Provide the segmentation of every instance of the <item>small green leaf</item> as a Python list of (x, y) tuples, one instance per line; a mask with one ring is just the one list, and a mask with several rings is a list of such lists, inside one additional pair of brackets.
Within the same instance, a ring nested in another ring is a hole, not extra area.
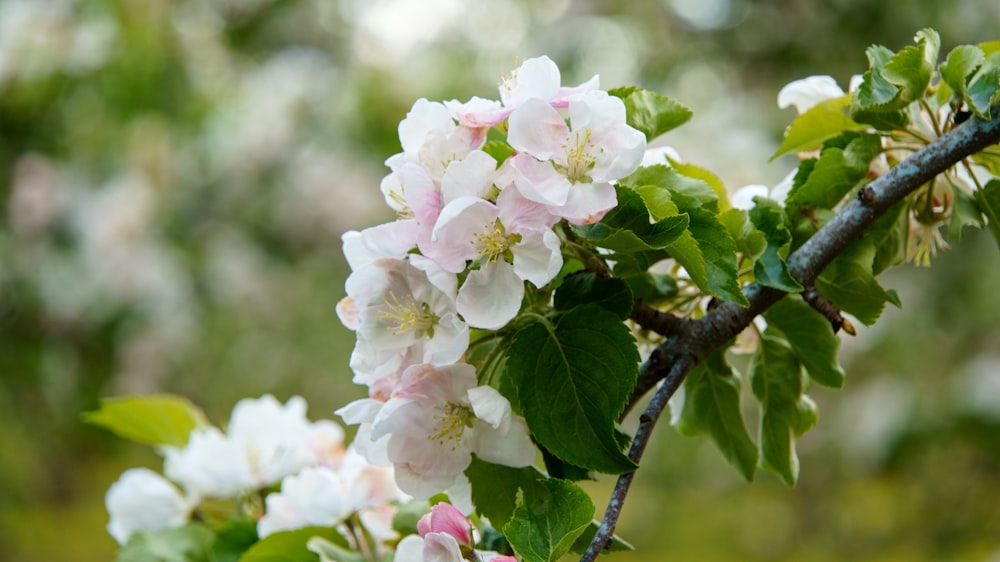
[(111, 398), (103, 399), (99, 410), (83, 413), (84, 421), (107, 429), (121, 437), (150, 445), (168, 445), (181, 447), (187, 443), (190, 434), (193, 429), (208, 426), (205, 415), (200, 409), (185, 398), (173, 395), (160, 394), (152, 395)]
[(609, 94), (621, 98), (626, 106), (626, 120), (627, 124), (644, 133), (648, 142), (662, 134), (685, 123), (692, 115), (691, 110), (675, 100), (663, 95), (636, 87), (628, 87), (610, 90)]
[(131, 535), (127, 543), (119, 550), (116, 562), (212, 562), (212, 544), (216, 535), (202, 524), (189, 523), (183, 526), (152, 532), (143, 529)]
[(593, 304), (575, 307), (557, 319), (555, 326), (544, 323), (535, 323), (519, 331), (509, 352), (507, 375), (513, 382), (528, 425), (538, 442), (557, 457), (576, 466), (608, 473), (618, 473), (633, 470), (636, 466), (623, 454), (615, 436), (615, 425), (636, 382), (639, 358), (634, 337), (617, 316)]
[(515, 468), (493, 464), (475, 458), (465, 472), (471, 484), (472, 501), (477, 513), (489, 519), (492, 526), (501, 530), (512, 516), (516, 507), (519, 490), (535, 487), (537, 481), (546, 477), (533, 467)]
[[(703, 206), (714, 211), (719, 209), (719, 196), (710, 183), (703, 178), (685, 174), (676, 169), (663, 165), (640, 167), (636, 172), (619, 181), (619, 185), (633, 189), (641, 194), (652, 217), (658, 220), (676, 213), (675, 207), (679, 207), (682, 213), (692, 206)], [(675, 199), (677, 193), (687, 198)], [(697, 167), (701, 171), (700, 176), (709, 173)], [(661, 202), (671, 203), (661, 207)], [(686, 206), (682, 203), (692, 199)]]
[(699, 288), (709, 294), (747, 307), (748, 302), (740, 289), (737, 266), (736, 245), (725, 226), (721, 224), (715, 214), (701, 208), (693, 208), (688, 211), (690, 222), (686, 231), (666, 248), (670, 255), (682, 265)]
[(316, 562), (316, 553), (310, 550), (307, 545), (313, 537), (318, 537), (345, 550), (351, 549), (346, 540), (335, 529), (327, 527), (308, 527), (302, 529), (279, 532), (269, 535), (252, 546), (241, 558), (239, 562)]
[(751, 361), (749, 372), (751, 387), (761, 406), (759, 442), (761, 465), (764, 469), (779, 474), (788, 486), (793, 486), (797, 480), (799, 465), (795, 449), (795, 439), (814, 425), (816, 421), (815, 406), (802, 392), (802, 367), (788, 343), (772, 334), (766, 332)]
[(883, 111), (899, 109), (900, 104), (896, 103), (899, 92), (899, 87), (884, 77), (883, 73), (886, 65), (895, 54), (884, 46), (872, 45), (866, 51), (870, 66), (869, 70), (864, 73), (855, 100), (862, 109), (878, 111)]
[(740, 408), (740, 396), (741, 384), (736, 374), (726, 362), (722, 352), (716, 351), (704, 362), (691, 371), (684, 383), (685, 397), (683, 408), (677, 427), (678, 431), (686, 435), (696, 435), (708, 432), (722, 454), (740, 473), (748, 482), (753, 479), (757, 464), (757, 450), (746, 429)]
[(984, 228), (985, 224), (983, 220), (983, 215), (976, 203), (973, 195), (969, 195), (963, 189), (954, 189), (952, 192), (954, 196), (954, 204), (952, 208), (952, 214), (948, 229), (948, 239), (953, 240), (961, 240), (964, 228), (968, 226), (972, 226), (980, 229)]
[(871, 271), (873, 276), (878, 274), (890, 267), (898, 266), (905, 262), (909, 222), (908, 204), (904, 199), (892, 207), (871, 227), (865, 235), (876, 249)]
[(942, 79), (960, 99), (964, 101), (971, 107), (968, 96), (968, 84), (970, 79), (985, 61), (985, 55), (979, 47), (970, 45), (961, 45), (954, 48), (948, 55), (945, 62), (941, 66), (939, 70)]
[(591, 523), (594, 513), (594, 506), (587, 493), (574, 483), (556, 478), (537, 481), (541, 485), (524, 491), (512, 518), (504, 527), (504, 534), (516, 551), (525, 562), (548, 562), (556, 560), (568, 552), (576, 540)]
[(849, 191), (868, 174), (871, 160), (881, 151), (881, 141), (877, 135), (865, 135), (849, 132), (828, 141), (818, 160), (812, 167), (807, 169), (808, 174), (802, 178), (797, 174), (795, 184), (788, 196), (788, 206), (807, 206), (831, 209), (838, 204)]
[(503, 162), (515, 152), (513, 148), (505, 141), (499, 140), (489, 140), (483, 145), (482, 150), (495, 159), (498, 165)]
[(907, 104), (922, 97), (929, 83), (936, 66), (940, 45), (940, 37), (935, 30), (928, 28), (917, 32), (914, 38), (916, 46), (908, 46), (896, 54), (886, 63), (883, 74), (886, 79), (900, 87), (899, 98), (901, 103)]
[(767, 240), (764, 234), (757, 229), (749, 219), (747, 211), (733, 208), (719, 214), (718, 218), (735, 242), (738, 251), (751, 260), (757, 260), (763, 253), (767, 246)]
[(622, 321), (630, 316), (633, 305), (633, 296), (627, 283), (621, 279), (615, 278), (601, 278), (592, 272), (580, 272), (566, 278), (554, 296), (553, 305), (558, 310), (568, 310), (578, 305), (589, 303), (595, 304), (617, 315)]
[(885, 290), (875, 279), (873, 269), (876, 253), (872, 240), (866, 238), (852, 244), (827, 267), (815, 282), (816, 289), (840, 309), (854, 316), (865, 325), (872, 325), (878, 319), (887, 302), (900, 306), (900, 302), (894, 292)]
[(671, 160), (670, 163), (672, 168), (677, 171), (680, 175), (703, 183), (708, 185), (718, 200), (718, 207), (720, 211), (724, 211), (730, 208), (728, 197), (728, 191), (719, 177), (705, 168), (689, 163), (678, 162)]
[(642, 198), (630, 189), (616, 185), (618, 205), (606, 214), (599, 223), (573, 227), (574, 231), (583, 238), (598, 246), (624, 253), (631, 253), (654, 249), (662, 249), (678, 238), (687, 226), (689, 220), (687, 216), (676, 214), (651, 223), (649, 219), (650, 215)]
[(986, 61), (973, 78), (968, 86), (967, 103), (977, 116), (987, 120), (991, 118), (990, 107), (1000, 101), (1000, 53), (994, 53), (988, 57)]
[(825, 386), (839, 388), (844, 384), (845, 374), (837, 359), (840, 341), (833, 331), (831, 322), (796, 295), (787, 295), (765, 312), (764, 316), (768, 323), (768, 329), (778, 330), (789, 343), (795, 356), (806, 369), (813, 380)]
[(794, 119), (787, 129), (783, 140), (777, 152), (771, 156), (771, 160), (788, 153), (806, 152), (819, 148), (826, 140), (839, 135), (845, 131), (856, 131), (864, 129), (865, 125), (853, 121), (847, 111), (851, 103), (851, 96), (846, 94), (844, 96), (824, 101), (814, 106)]
[[(367, 562), (368, 558), (361, 553), (352, 551), (349, 547), (345, 547), (334, 543), (319, 536), (313, 536), (306, 541), (306, 548), (310, 552), (319, 556), (319, 562)], [(273, 562), (284, 562), (285, 558), (278, 558)], [(311, 562), (315, 562), (315, 557), (309, 557)]]
[(238, 562), (245, 551), (258, 541), (256, 522), (248, 517), (230, 520), (216, 535), (212, 548), (214, 558), (212, 562)]
[(669, 275), (663, 274), (655, 274), (646, 272), (623, 277), (635, 298), (653, 306), (659, 305), (677, 296), (678, 292), (678, 287), (675, 279)]
[(999, 247), (1000, 245), (1000, 180), (995, 179), (988, 182), (981, 191), (976, 191), (976, 201), (979, 207), (987, 218), (987, 223), (992, 234)]
[(400, 503), (397, 507), (393, 517), (392, 528), (403, 536), (410, 534), (417, 534), (418, 530), (417, 525), (420, 519), (426, 514), (430, 512), (430, 507), (428, 501), (424, 500), (412, 500)]
[(762, 198), (757, 200), (756, 204), (749, 212), (749, 217), (756, 228), (764, 235), (767, 244), (764, 251), (754, 264), (754, 275), (757, 282), (787, 292), (794, 292), (801, 291), (802, 287), (790, 274), (785, 261), (792, 241), (792, 235), (785, 222), (785, 214), (783, 208), (777, 203), (769, 199)]
[[(589, 546), (597, 532), (600, 524), (596, 521), (592, 521), (576, 540), (571, 548), (571, 552), (578, 554), (583, 554), (588, 550)], [(634, 546), (614, 534), (609, 545), (608, 544), (602, 552), (609, 553), (634, 550)]]

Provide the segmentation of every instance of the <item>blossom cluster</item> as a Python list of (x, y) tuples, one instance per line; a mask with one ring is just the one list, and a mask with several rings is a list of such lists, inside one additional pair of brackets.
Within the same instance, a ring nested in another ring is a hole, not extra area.
[(454, 500), (473, 453), (485, 461), (519, 467), (533, 463), (536, 453), (523, 418), (513, 414), (508, 400), (492, 387), (479, 384), (475, 368), (464, 362), (472, 329), (499, 330), (520, 312), (527, 282), (543, 288), (563, 269), (560, 223), (591, 224), (617, 204), (614, 182), (637, 169), (647, 144), (643, 133), (626, 124), (626, 109), (622, 100), (600, 89), (597, 76), (575, 87), (563, 87), (558, 66), (546, 56), (527, 60), (499, 83), (499, 101), (474, 97), (466, 102), (417, 100), (398, 127), (402, 151), (385, 161), (391, 172), (380, 182), (385, 201), (398, 215), (393, 222), (343, 234), (344, 252), (352, 272), (346, 283), (346, 297), (337, 305), (338, 316), (358, 337), (350, 362), (355, 382), (368, 386), (370, 395), (337, 411), (348, 423), (361, 425), (355, 445), (369, 460), (393, 465), (398, 486), (419, 499), (450, 489)]
[(106, 493), (106, 503), (110, 516), (108, 531), (120, 544), (125, 544), (133, 533), (140, 530), (154, 531), (181, 526), (186, 523), (205, 500), (247, 499), (280, 482), (280, 491), (266, 495), (264, 512), (247, 514), (257, 519), (257, 533), (261, 539), (275, 532), (314, 526), (335, 526), (355, 514), (373, 537), (384, 540), (397, 538), (391, 524), (394, 511), (391, 502), (407, 498), (394, 484), (390, 468), (369, 465), (353, 448), (345, 447), (343, 430), (330, 419), (311, 422), (306, 418), (306, 402), (295, 396), (283, 405), (272, 396), (266, 395), (258, 399), (242, 399), (234, 408), (225, 433), (214, 426), (194, 429), (184, 447), (163, 446), (165, 477), (147, 468), (133, 468), (125, 471)]

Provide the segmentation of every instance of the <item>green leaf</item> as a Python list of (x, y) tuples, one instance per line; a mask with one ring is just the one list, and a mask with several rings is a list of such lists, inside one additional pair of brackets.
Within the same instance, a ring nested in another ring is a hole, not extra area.
[[(596, 521), (592, 521), (576, 540), (570, 549), (572, 553), (581, 554), (585, 553), (597, 532), (600, 524)], [(609, 545), (602, 552), (609, 553), (634, 550), (634, 546), (614, 534)]]
[(504, 527), (504, 535), (525, 562), (548, 562), (556, 560), (568, 552), (576, 540), (591, 522), (594, 514), (594, 506), (587, 493), (574, 483), (556, 479), (546, 479), (538, 482), (541, 486), (525, 490), (512, 518)]
[[(309, 552), (316, 554), (319, 558), (319, 562), (367, 562), (369, 559), (359, 552), (352, 551), (349, 547), (345, 547), (337, 544), (318, 536), (307, 539), (306, 546)], [(314, 562), (316, 557), (311, 557), (309, 561)]]
[(954, 48), (948, 55), (945, 62), (941, 66), (939, 70), (942, 79), (960, 99), (972, 108), (975, 106), (969, 102), (968, 89), (969, 80), (985, 61), (985, 55), (980, 47), (969, 45), (961, 45)]
[(905, 262), (909, 222), (908, 204), (904, 199), (892, 207), (871, 227), (865, 235), (876, 249), (876, 253), (872, 263), (872, 274), (877, 275), (888, 268), (898, 266)]
[(815, 282), (816, 289), (842, 311), (849, 313), (866, 325), (872, 325), (881, 314), (887, 301), (899, 307), (900, 303), (894, 292), (885, 290), (874, 277), (873, 268), (876, 251), (872, 241), (866, 238), (852, 244), (826, 268)]
[(854, 99), (862, 109), (878, 111), (895, 110), (900, 108), (900, 104), (896, 103), (900, 88), (883, 76), (885, 66), (895, 54), (884, 46), (872, 45), (865, 51), (871, 68), (864, 73), (856, 95)]
[(767, 246), (767, 240), (764, 234), (757, 229), (749, 219), (747, 211), (733, 208), (719, 214), (718, 218), (736, 244), (737, 250), (750, 260), (756, 260), (762, 255)]
[(686, 269), (692, 280), (702, 291), (723, 299), (732, 301), (747, 307), (748, 302), (740, 289), (738, 277), (736, 246), (726, 227), (721, 224), (715, 214), (701, 208), (693, 208), (688, 211), (690, 222), (686, 231), (665, 249)]
[(701, 182), (708, 186), (716, 196), (719, 210), (724, 211), (730, 208), (728, 197), (728, 191), (719, 177), (710, 171), (694, 164), (679, 162), (671, 160), (670, 163), (672, 168), (678, 172), (681, 176)]
[(751, 361), (749, 368), (751, 387), (761, 406), (762, 412), (759, 425), (759, 444), (761, 465), (763, 469), (779, 474), (788, 486), (793, 486), (797, 480), (799, 465), (795, 447), (795, 439), (813, 426), (817, 420), (815, 405), (802, 392), (802, 367), (789, 344), (776, 336), (766, 332)]
[(559, 458), (576, 466), (608, 473), (618, 473), (633, 470), (636, 466), (622, 452), (614, 434), (616, 420), (621, 413), (636, 382), (639, 358), (635, 341), (630, 331), (614, 314), (589, 303), (573, 309), (557, 319), (555, 326), (545, 323), (532, 324), (518, 332), (509, 353), (507, 375), (513, 382), (528, 425), (537, 441)]
[(417, 534), (418, 530), (417, 525), (420, 519), (426, 514), (430, 512), (429, 502), (425, 500), (410, 500), (397, 506), (396, 511), (393, 517), (392, 528), (403, 536), (410, 534)]
[(769, 199), (760, 198), (749, 212), (749, 216), (753, 224), (764, 236), (767, 244), (764, 251), (754, 264), (754, 275), (757, 282), (787, 292), (794, 292), (801, 291), (802, 287), (790, 274), (785, 261), (792, 241), (792, 234), (785, 222), (785, 214), (783, 208), (777, 203)]
[(541, 445), (535, 444), (541, 452), (546, 473), (551, 477), (561, 479), (573, 481), (592, 480), (596, 480), (595, 475), (589, 470), (573, 465), (562, 460), (551, 453)]
[[(692, 206), (703, 206), (716, 212), (719, 207), (719, 195), (709, 182), (704, 179), (684, 174), (673, 168), (662, 165), (640, 167), (636, 172), (619, 181), (619, 185), (630, 188), (640, 193), (652, 217), (657, 220), (676, 214), (679, 206), (682, 213)], [(698, 168), (703, 176), (707, 171)], [(676, 198), (677, 193), (687, 198)]]
[(653, 274), (648, 272), (622, 277), (628, 284), (635, 299), (640, 299), (649, 305), (656, 306), (676, 297), (678, 293), (678, 287), (675, 279), (669, 275), (663, 274)]
[(493, 140), (491, 139), (486, 142), (481, 149), (496, 160), (498, 166), (515, 152), (513, 148), (505, 141), (501, 140)]
[(849, 132), (828, 141), (816, 163), (805, 171), (809, 172), (802, 180), (797, 173), (795, 184), (788, 196), (788, 206), (811, 206), (830, 209), (837, 205), (850, 190), (868, 174), (871, 160), (881, 151), (881, 141), (877, 135), (865, 135)]
[(591, 272), (580, 272), (566, 278), (555, 294), (553, 303), (556, 310), (568, 310), (578, 305), (590, 303), (595, 304), (615, 314), (621, 320), (625, 320), (630, 316), (633, 305), (633, 296), (627, 283), (621, 279), (615, 278), (601, 278)]
[(989, 229), (998, 245), (1000, 247), (1000, 180), (995, 179), (988, 182), (981, 191), (976, 191), (976, 200), (979, 207), (987, 218), (987, 222)]
[(704, 362), (691, 371), (684, 383), (685, 399), (677, 429), (684, 435), (695, 435), (707, 432), (711, 437), (724, 457), (749, 481), (753, 479), (757, 464), (757, 450), (746, 429), (740, 408), (740, 396), (741, 384), (736, 374), (726, 362), (723, 353), (717, 350)]
[(970, 226), (982, 229), (985, 225), (983, 219), (983, 215), (976, 203), (973, 195), (969, 195), (963, 189), (953, 189), (954, 201), (951, 218), (948, 228), (948, 239), (953, 240), (961, 240), (964, 228)]
[(246, 518), (232, 519), (217, 533), (212, 547), (213, 555), (213, 562), (238, 562), (245, 551), (253, 545), (258, 539), (256, 521)]
[(512, 517), (517, 504), (519, 490), (531, 488), (537, 485), (535, 482), (546, 477), (533, 467), (517, 468), (498, 465), (486, 462), (474, 457), (472, 462), (465, 472), (471, 484), (472, 501), (477, 513), (489, 519), (493, 527), (502, 529)]
[(200, 409), (185, 398), (173, 395), (161, 394), (153, 395), (111, 398), (103, 399), (99, 410), (84, 413), (82, 417), (85, 422), (106, 428), (120, 437), (151, 445), (168, 445), (181, 447), (187, 443), (190, 434), (193, 429), (208, 426), (205, 415)]
[(928, 28), (917, 32), (914, 38), (916, 46), (908, 46), (897, 53), (887, 62), (883, 71), (883, 75), (886, 79), (899, 87), (899, 102), (905, 105), (922, 97), (929, 83), (936, 66), (940, 45), (940, 37), (935, 30)]
[(634, 87), (611, 89), (608, 94), (621, 98), (626, 106), (626, 120), (627, 124), (644, 133), (648, 142), (662, 134), (683, 124), (691, 118), (692, 114), (690, 109), (673, 99), (657, 93)]
[(994, 53), (988, 57), (985, 63), (972, 79), (968, 87), (967, 103), (977, 116), (986, 120), (990, 119), (990, 107), (1000, 101), (1000, 53)]
[(865, 125), (853, 121), (847, 111), (851, 103), (851, 98), (848, 93), (843, 96), (823, 101), (795, 118), (786, 130), (784, 138), (777, 152), (771, 156), (771, 160), (788, 153), (806, 152), (819, 148), (826, 140), (839, 135), (845, 131), (856, 131), (864, 129)]
[(689, 220), (687, 216), (678, 214), (651, 223), (649, 219), (650, 215), (642, 198), (632, 190), (617, 185), (618, 205), (606, 214), (600, 222), (593, 225), (573, 226), (573, 230), (583, 238), (598, 246), (624, 253), (630, 253), (653, 249), (662, 249), (678, 238), (688, 225)]
[(778, 330), (789, 343), (795, 356), (806, 369), (813, 380), (825, 386), (839, 388), (844, 384), (845, 374), (838, 361), (837, 356), (840, 342), (827, 319), (796, 295), (787, 295), (765, 312), (764, 316), (768, 323), (768, 329)]
[(316, 554), (307, 547), (307, 543), (314, 537), (319, 537), (343, 549), (350, 549), (348, 543), (335, 529), (327, 527), (308, 527), (302, 529), (279, 532), (269, 535), (252, 546), (241, 558), (239, 562), (316, 562)]
[(118, 562), (212, 562), (212, 544), (216, 535), (202, 524), (189, 523), (184, 526), (152, 532), (143, 529), (134, 533), (119, 551), (116, 560)]

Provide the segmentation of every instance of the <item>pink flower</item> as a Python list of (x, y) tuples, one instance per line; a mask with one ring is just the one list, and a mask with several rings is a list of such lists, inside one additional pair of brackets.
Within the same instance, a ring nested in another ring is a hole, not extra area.
[(454, 537), (459, 544), (470, 548), (474, 546), (471, 523), (458, 509), (447, 503), (441, 502), (431, 508), (430, 512), (426, 514), (418, 521), (417, 528), (421, 536), (425, 537), (429, 533), (444, 533)]

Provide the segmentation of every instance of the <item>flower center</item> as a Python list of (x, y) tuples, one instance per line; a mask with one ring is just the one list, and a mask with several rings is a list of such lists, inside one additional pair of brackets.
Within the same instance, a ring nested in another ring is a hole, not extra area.
[(436, 441), (442, 448), (447, 447), (454, 452), (461, 444), (461, 439), (466, 428), (471, 428), (475, 415), (470, 408), (459, 404), (448, 402), (440, 409), (438, 414), (434, 416), (435, 422), (435, 433), (429, 435), (429, 439)]
[(377, 312), (377, 318), (388, 325), (391, 334), (397, 336), (412, 332), (420, 336), (426, 335), (432, 338), (434, 327), (441, 318), (434, 314), (428, 304), (416, 302), (412, 296), (408, 294), (400, 299), (395, 293), (389, 292), (385, 298), (383, 308)]
[(471, 242), (479, 255), (483, 265), (484, 265), (502, 258), (506, 259), (510, 249), (520, 241), (521, 236), (518, 234), (507, 235), (505, 229), (498, 219), (493, 225), (487, 224), (480, 232), (476, 233), (475, 237)]
[(566, 175), (569, 180), (579, 183), (588, 181), (590, 172), (595, 166), (596, 158), (593, 153), (596, 148), (591, 140), (591, 132), (588, 128), (583, 131), (574, 131), (567, 139), (563, 146), (567, 157)]

